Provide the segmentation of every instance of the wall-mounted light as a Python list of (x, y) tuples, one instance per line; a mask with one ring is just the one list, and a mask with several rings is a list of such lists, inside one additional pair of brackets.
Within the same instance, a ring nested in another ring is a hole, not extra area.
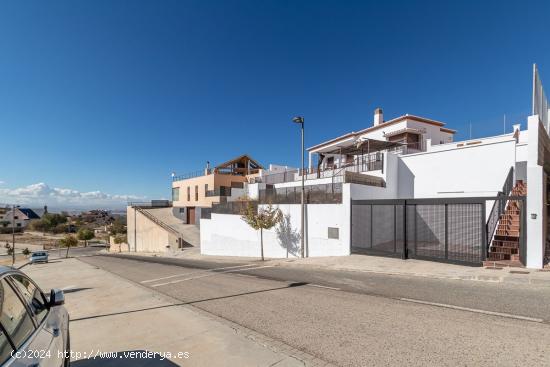
[(531, 213), (531, 219), (537, 219), (537, 214), (535, 213)]

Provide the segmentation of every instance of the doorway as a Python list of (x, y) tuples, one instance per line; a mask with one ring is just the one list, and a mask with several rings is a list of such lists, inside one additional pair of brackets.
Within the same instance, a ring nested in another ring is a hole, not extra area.
[(196, 223), (195, 218), (195, 207), (188, 207), (187, 210), (187, 224), (194, 224)]

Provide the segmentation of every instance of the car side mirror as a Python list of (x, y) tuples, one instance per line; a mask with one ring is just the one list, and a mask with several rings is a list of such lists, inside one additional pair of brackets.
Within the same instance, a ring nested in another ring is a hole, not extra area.
[(50, 297), (49, 306), (51, 307), (63, 305), (65, 303), (65, 299), (63, 290), (59, 289), (52, 289), (50, 293)]

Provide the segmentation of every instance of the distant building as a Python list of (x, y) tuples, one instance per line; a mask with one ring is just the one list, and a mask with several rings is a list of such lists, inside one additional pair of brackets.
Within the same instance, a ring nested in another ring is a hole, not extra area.
[(12, 208), (8, 207), (0, 208), (0, 226), (4, 228), (12, 228), (14, 223), (15, 228), (23, 229), (27, 227), (30, 221), (36, 219), (40, 219), (40, 216), (33, 210), (29, 208), (23, 208), (15, 207), (15, 213), (13, 213)]

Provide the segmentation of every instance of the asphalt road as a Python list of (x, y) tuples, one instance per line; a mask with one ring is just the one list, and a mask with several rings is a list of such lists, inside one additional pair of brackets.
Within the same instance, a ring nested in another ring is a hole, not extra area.
[[(550, 287), (495, 284), (478, 282), (399, 277), (367, 273), (332, 271), (271, 266), (256, 262), (236, 264), (183, 260), (145, 258), (141, 260), (108, 256), (87, 256), (80, 259), (147, 287), (171, 296), (201, 309), (232, 321), (338, 365), (347, 366), (388, 365), (429, 366), (481, 365), (488, 366), (550, 366)], [(506, 317), (488, 314), (487, 312), (506, 313)], [(429, 302), (447, 305), (443, 307), (417, 302)], [(534, 318), (529, 322), (520, 317)], [(462, 307), (470, 310), (449, 308)]]

